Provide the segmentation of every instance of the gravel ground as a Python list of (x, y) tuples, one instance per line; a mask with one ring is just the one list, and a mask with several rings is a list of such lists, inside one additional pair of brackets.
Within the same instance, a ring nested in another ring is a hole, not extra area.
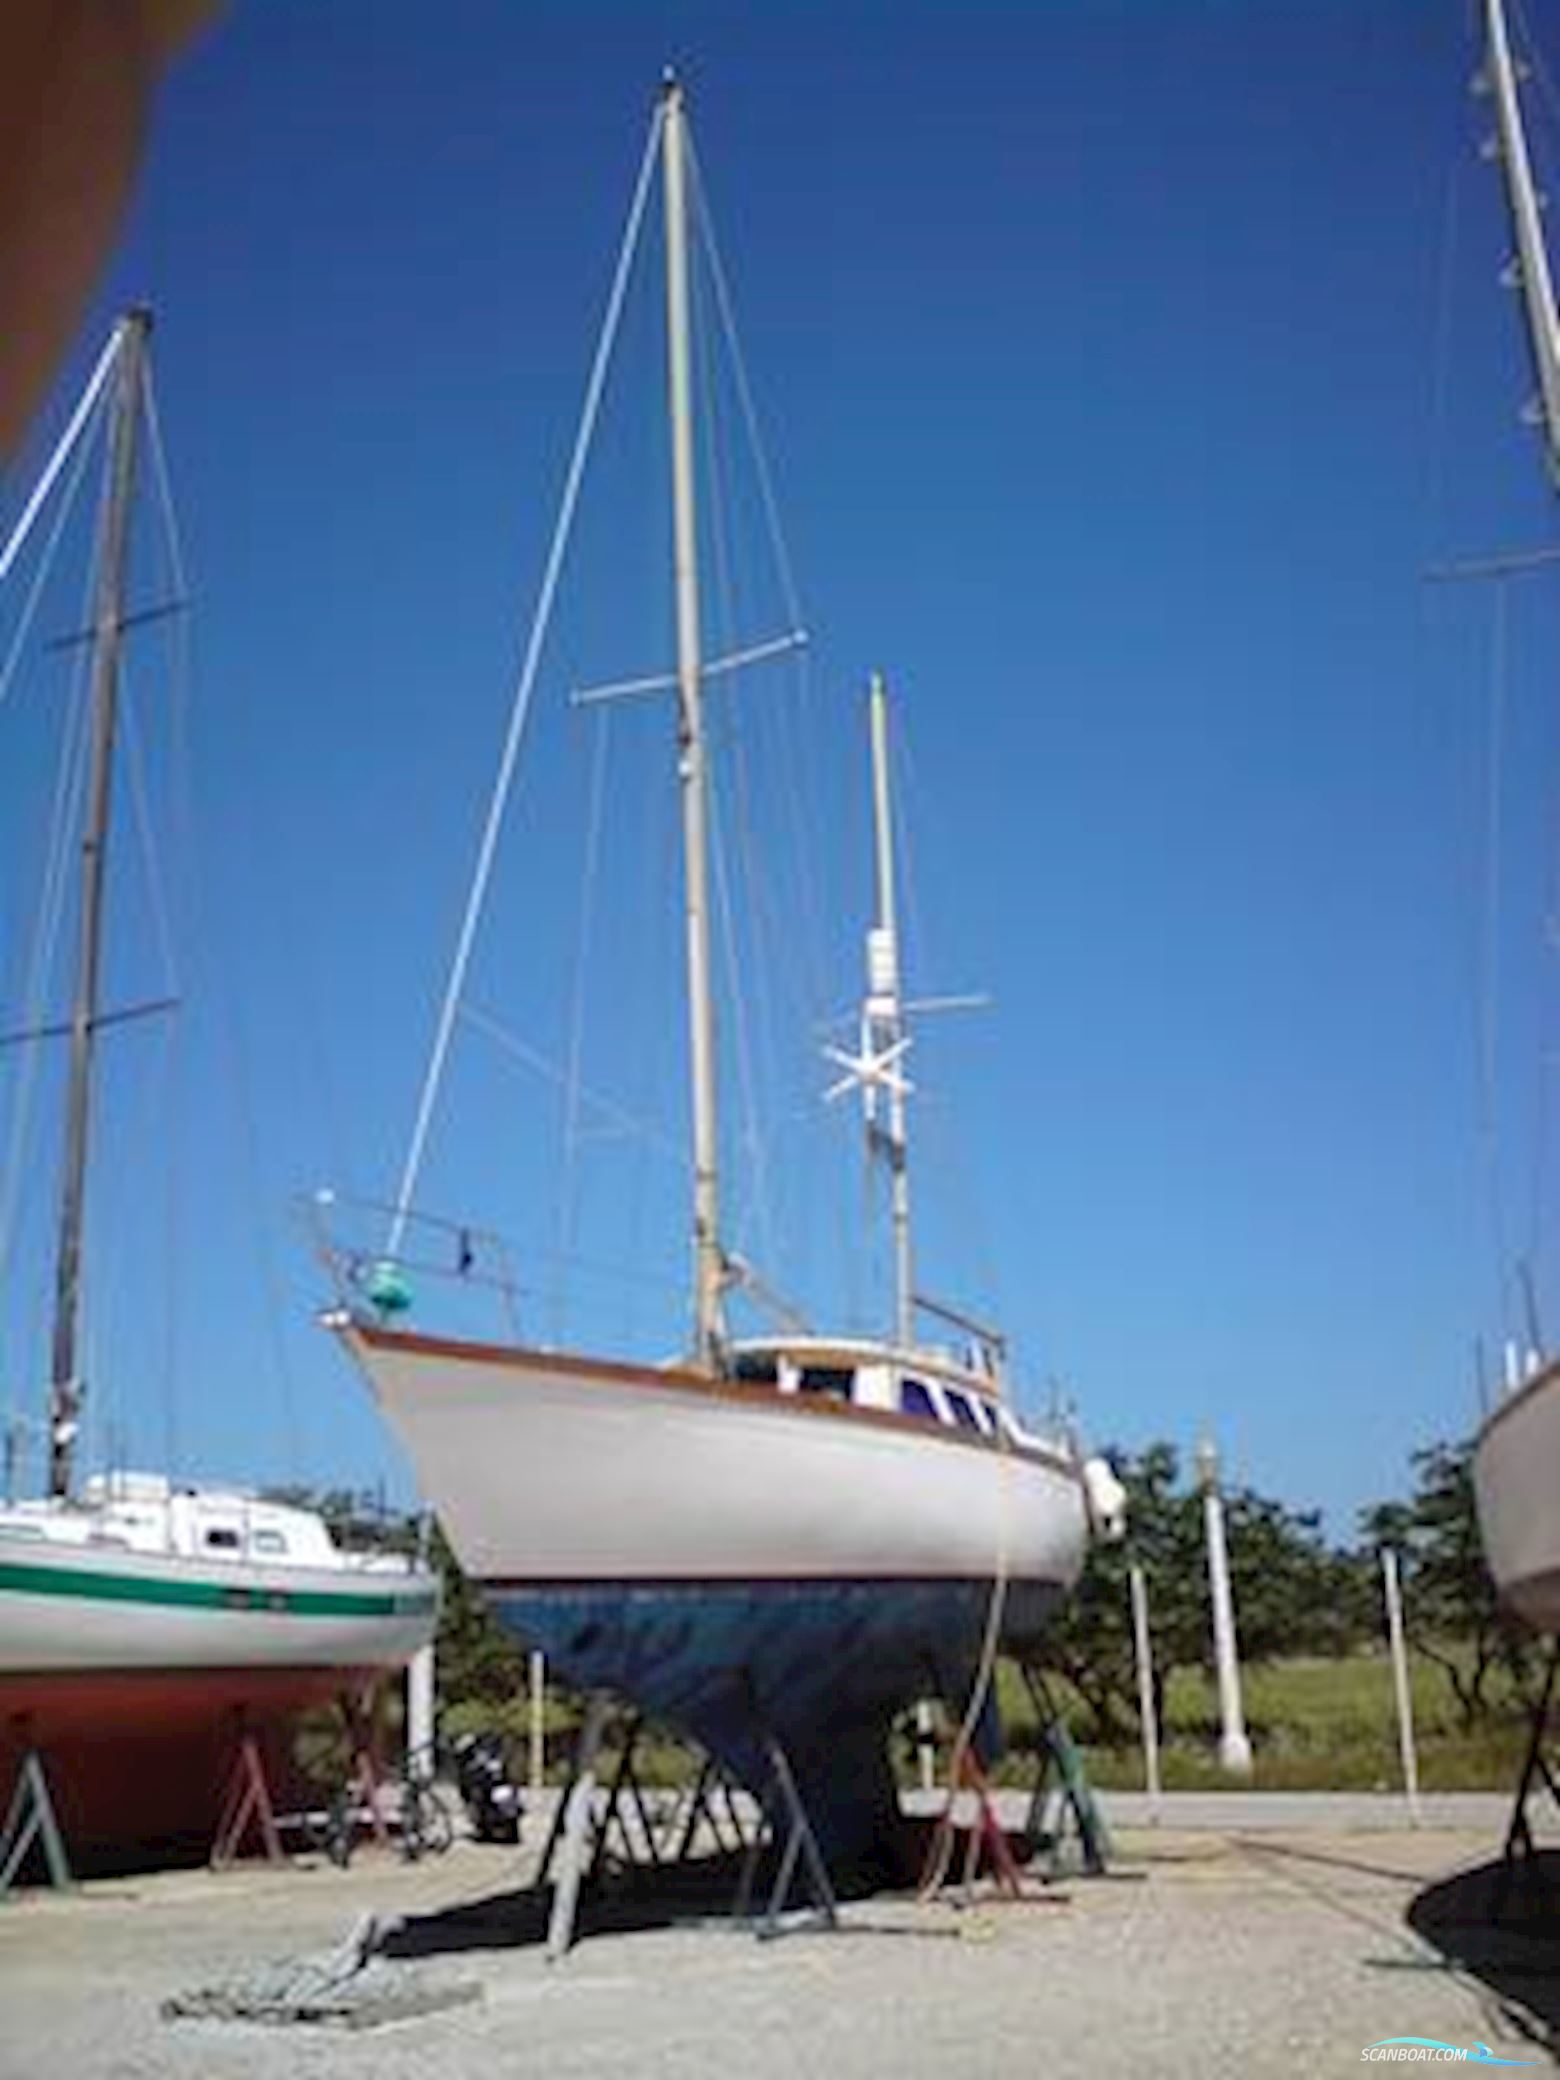
[[(509, 1893), (528, 1873), (523, 1856), (461, 1843), (446, 1858), (414, 1867), (365, 1851), (346, 1873), (324, 1867), (177, 1873), (90, 1885), (69, 1899), (32, 1894), (0, 1907), (0, 2077), (88, 2080), (311, 2080), (311, 2076), (483, 2080), (512, 2073), (765, 2080), (772, 2076), (1087, 2074), (1319, 2075), (1359, 2068), (1361, 2047), (1391, 2035), (1438, 2038), (1553, 2068), (1529, 2017), (1560, 2012), (1560, 1934), (1552, 1933), (1519, 1960), (1517, 2006), (1414, 1936), (1404, 1917), (1428, 1886), (1490, 1858), (1494, 1830), (1343, 1831), (1335, 1825), (1193, 1831), (1164, 1824), (1118, 1834), (1121, 1877), (1075, 1881), (1036, 1902), (921, 1906), (897, 1896), (847, 1906), (842, 1934), (796, 1933), (770, 1944), (726, 1928), (662, 1925), (588, 1936), (562, 1965), (549, 1966)], [(333, 1949), (365, 1912), (416, 1916), (417, 1963), (380, 1968), (424, 1987), (478, 1989), (481, 1997), (429, 2016), (362, 2030), (161, 2019), (160, 2002), (234, 1973)]]

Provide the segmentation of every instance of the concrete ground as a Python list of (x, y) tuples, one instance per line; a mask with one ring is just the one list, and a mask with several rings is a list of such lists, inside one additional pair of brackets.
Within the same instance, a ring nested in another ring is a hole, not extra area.
[[(72, 2080), (284, 2080), (493, 2076), (793, 2076), (1081, 2074), (1318, 2075), (1359, 2069), (1362, 2048), (1391, 2035), (1437, 2038), (1551, 2071), (1560, 2034), (1560, 1903), (1492, 1938), (1485, 1866), (1500, 1841), (1499, 1800), (1475, 1824), (1410, 1829), (1366, 1806), (1351, 1825), (1338, 1808), (1243, 1795), (1230, 1816), (1167, 1804), (1158, 1827), (1119, 1825), (1135, 1812), (1116, 1800), (1120, 1876), (1070, 1882), (1031, 1902), (919, 1905), (904, 1895), (847, 1905), (841, 1934), (801, 1932), (767, 1944), (729, 1928), (688, 1924), (652, 1887), (556, 1966), (545, 1962), (535, 1902), (518, 1895), (541, 1841), (520, 1854), (461, 1843), (446, 1857), (415, 1866), (365, 1850), (345, 1873), (322, 1865), (102, 1881), (62, 1899), (37, 1892), (0, 1905), (0, 2080), (69, 2074)], [(364, 1911), (409, 1917), (400, 1946), (418, 1959), (381, 1968), (431, 1990), (475, 1991), (468, 2005), (366, 2030), (161, 2019), (161, 2001), (237, 1971), (330, 1948)]]

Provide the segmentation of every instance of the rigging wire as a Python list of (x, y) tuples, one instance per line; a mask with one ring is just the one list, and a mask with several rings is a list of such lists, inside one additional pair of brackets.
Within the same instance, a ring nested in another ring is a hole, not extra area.
[(399, 1249), (420, 1173), (425, 1144), (440, 1086), (529, 712), (535, 681), (572, 527), (663, 129), (665, 108), (659, 102), (653, 115), (611, 287), (606, 315), (597, 345), (504, 740), (499, 766), (482, 831), (473, 876), (439, 1015), (387, 1240), (387, 1253), (393, 1257)]
[(1496, 579), (1493, 594), (1486, 753), (1485, 846), (1480, 933), (1478, 1028), (1479, 1095), (1478, 1138), (1495, 1264), (1498, 1311), (1504, 1335), (1510, 1335), (1509, 1260), (1502, 1196), (1499, 1093), (1499, 935), (1503, 894), (1501, 874), (1504, 745), (1507, 701), (1507, 579)]
[[(721, 325), (729, 353), (736, 391), (790, 628), (805, 627), (800, 597), (760, 421), (711, 210), (691, 136), (688, 143), (695, 225), (705, 253)], [(787, 761), (795, 778), (787, 793), (798, 811), (795, 819), (797, 880), (803, 917), (802, 950), (813, 957), (809, 1012), (816, 1019), (827, 1007), (826, 964), (821, 957), (823, 904), (815, 864), (823, 856), (817, 824), (811, 813), (817, 806), (806, 782), (810, 766), (787, 728), (791, 713), (785, 704), (778, 704)], [(802, 743), (815, 742), (813, 682), (809, 647), (800, 648), (795, 667)]]
[(127, 779), (132, 821), (144, 875), (153, 929), (169, 995), (179, 995), (179, 973), (166, 882), (151, 813), (145, 760), (132, 692), (128, 660), (122, 657), (119, 670), (119, 713), (125, 753), (123, 766)]
[(1452, 151), (1446, 173), (1440, 236), (1440, 260), (1430, 366), (1430, 414), (1428, 476), (1425, 492), (1431, 542), (1444, 540), (1447, 485), (1448, 430), (1451, 394), (1452, 332), (1461, 227), (1461, 192), (1466, 173), (1466, 157), (1460, 142)]
[[(568, 1088), (568, 1071), (550, 1060), (543, 1052), (520, 1038), (490, 1014), (465, 1001), (460, 1008), (461, 1020), (484, 1034), (517, 1061), (561, 1087)], [(681, 1144), (582, 1081), (579, 1086), (580, 1099), (603, 1115), (616, 1128), (645, 1146), (668, 1156), (685, 1172), (689, 1165), (687, 1153)]]
[(1540, 937), (1543, 959), (1537, 1011), (1537, 1048), (1528, 1229), (1528, 1265), (1541, 1266), (1549, 1225), (1546, 1210), (1548, 1196), (1549, 1140), (1552, 1129), (1551, 1074), (1557, 1063), (1550, 1037), (1553, 1030), (1554, 956), (1560, 949), (1560, 789), (1551, 776), (1544, 822), (1545, 868)]
[(65, 527), (74, 508), (81, 481), (92, 450), (92, 439), (84, 438), (77, 444), (66, 483), (22, 608), (11, 643), (0, 666), (0, 706), (4, 705), (12, 686), (39, 603), (51, 572)]
[(720, 800), (710, 772), (709, 798), (717, 925), (728, 970), (745, 1141), (748, 1149), (748, 1179), (762, 1258), (772, 1263), (774, 1238), (767, 1179), (767, 1154), (757, 1108), (747, 1000), (737, 943)]
[(1526, 9), (1521, 0), (1514, 0), (1513, 13), (1519, 32), (1520, 56), (1537, 83), (1542, 97), (1548, 105), (1551, 119), (1560, 123), (1560, 97), (1557, 93), (1554, 81), (1538, 40), (1527, 19)]
[[(784, 691), (744, 710), (742, 723), (732, 722), (729, 747), (731, 832), (741, 864), (745, 919), (742, 927), (755, 948), (753, 971), (763, 1002), (757, 1006), (757, 1050), (764, 1064), (756, 1076), (772, 1094), (785, 1083), (780, 1064), (794, 1060), (795, 1036), (812, 1033), (824, 1025), (830, 1001), (819, 864), (827, 855), (819, 831), (813, 663), (808, 645), (797, 648)], [(793, 565), (708, 197), (695, 162), (691, 190), (703, 271), (714, 290), (716, 310), (772, 566), (790, 626), (801, 629), (803, 618)], [(850, 1221), (844, 1196), (828, 1195), (838, 1220), (840, 1247), (830, 1260), (834, 1273), (844, 1264), (853, 1284), (859, 1225)], [(776, 805), (774, 846), (760, 843), (756, 807), (760, 799)], [(772, 857), (784, 868), (794, 894), (787, 903), (766, 868)], [(780, 998), (791, 1001), (790, 1046), (779, 1038)], [(763, 766), (765, 785), (760, 792), (750, 774), (754, 759)], [(796, 1224), (810, 1249), (816, 1225), (810, 1220)], [(730, 474), (730, 439), (718, 450)], [(773, 1224), (775, 1177), (767, 1185)], [(715, 429), (717, 437), (727, 432), (723, 414)], [(802, 1116), (814, 1119), (815, 1103)]]
[[(746, 1160), (739, 1174), (750, 1201), (757, 1240), (754, 1253), (767, 1262), (773, 1262), (774, 1232), (768, 1185), (768, 1157), (757, 1096), (756, 1055), (761, 1044), (748, 974), (762, 978), (763, 961), (744, 962), (730, 859), (721, 766), (732, 761), (744, 737), (743, 718), (748, 706), (733, 693), (709, 719), (716, 756), (709, 759), (707, 778), (715, 915), (733, 1032), (742, 1127), (740, 1141)], [(715, 330), (705, 320), (705, 275), (697, 266), (692, 271), (691, 315), (695, 352), (700, 361), (702, 410), (698, 423), (704, 466), (706, 530), (712, 551), (711, 619), (730, 647), (740, 641), (737, 580), (724, 423), (714, 362)], [(758, 863), (747, 860), (741, 885), (750, 891)], [(740, 1213), (729, 1216), (728, 1234), (740, 1237), (744, 1225)]]
[[(60, 737), (60, 751), (43, 866), (22, 991), (21, 1026), (27, 1032), (41, 1025), (67, 903), (67, 882), (74, 834), (85, 789), (89, 727), (90, 653), (84, 648), (76, 651)], [(10, 1276), (26, 1159), (31, 1146), (33, 1105), (43, 1051), (40, 1045), (24, 1042), (11, 1107), (6, 1159), (0, 1171), (0, 1274)], [(106, 525), (109, 489), (106, 467), (101, 481), (93, 532), (94, 548), (83, 577), (81, 615), (84, 625), (90, 618)]]
[(4, 581), (30, 535), (31, 530), (74, 446), (81, 439), (102, 398), (107, 377), (122, 343), (122, 326), (116, 323), (61, 438), (54, 449), (0, 555), (0, 584)]
[(563, 1092), (562, 1153), (555, 1274), (549, 1301), (555, 1341), (562, 1341), (566, 1297), (563, 1274), (575, 1227), (580, 1104), (582, 1093), (583, 1036), (589, 953), (593, 933), (609, 744), (610, 715), (605, 709), (598, 717), (592, 755), (585, 823), (585, 855), (571, 1004), (567, 1062)]

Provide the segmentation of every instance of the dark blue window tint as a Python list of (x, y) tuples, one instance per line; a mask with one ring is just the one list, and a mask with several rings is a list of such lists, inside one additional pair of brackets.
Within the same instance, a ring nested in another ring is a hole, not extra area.
[(945, 1399), (958, 1424), (978, 1434), (983, 1434), (981, 1425), (970, 1402), (963, 1393), (948, 1387), (944, 1387)]
[(906, 1377), (900, 1380), (900, 1405), (903, 1413), (931, 1420), (937, 1420), (937, 1412), (928, 1389), (920, 1380)]

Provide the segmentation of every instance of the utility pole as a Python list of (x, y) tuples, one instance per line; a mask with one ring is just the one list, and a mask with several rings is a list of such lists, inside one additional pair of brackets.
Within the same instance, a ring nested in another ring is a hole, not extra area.
[(1221, 1730), (1219, 1748), (1220, 1766), (1230, 1774), (1248, 1776), (1252, 1769), (1252, 1753), (1244, 1722), (1234, 1609), (1230, 1583), (1217, 1449), (1211, 1437), (1205, 1435), (1197, 1448), (1196, 1464), (1203, 1500)]

